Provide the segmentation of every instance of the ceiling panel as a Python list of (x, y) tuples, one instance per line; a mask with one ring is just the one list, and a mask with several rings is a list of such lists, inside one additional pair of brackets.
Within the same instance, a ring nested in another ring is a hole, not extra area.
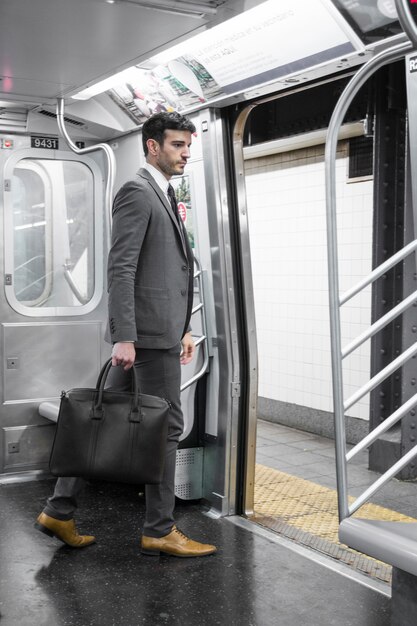
[[(68, 94), (85, 87), (152, 55), (157, 51), (180, 39), (196, 33), (219, 20), (229, 17), (259, 3), (255, 1), (229, 0), (220, 4), (217, 15), (208, 15), (202, 19), (135, 6), (134, 0), (117, 2), (110, 4), (104, 0), (0, 0), (1, 35), (0, 40), (0, 89), (1, 97), (11, 98), (14, 94), (28, 99), (51, 98)], [(217, 3), (206, 0), (206, 4), (213, 6)]]

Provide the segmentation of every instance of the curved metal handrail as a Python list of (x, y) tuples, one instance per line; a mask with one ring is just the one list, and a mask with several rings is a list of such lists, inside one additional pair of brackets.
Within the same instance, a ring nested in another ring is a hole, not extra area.
[(339, 517), (340, 521), (349, 515), (347, 484), (346, 453), (346, 439), (344, 417), (342, 359), (340, 310), (337, 245), (336, 194), (336, 183), (335, 168), (338, 136), (340, 127), (352, 101), (359, 90), (374, 72), (386, 65), (403, 57), (412, 47), (411, 42), (405, 42), (383, 51), (371, 59), (353, 76), (340, 97), (330, 121), (327, 135), (325, 153), (326, 199), (327, 236), (329, 297), (330, 315), (330, 329), (332, 352), (333, 389), (336, 456), (336, 473), (337, 477)]
[(198, 280), (200, 298), (200, 302), (192, 311), (192, 315), (201, 310), (202, 316), (202, 335), (195, 340), (195, 347), (202, 346), (203, 352), (203, 363), (199, 371), (194, 374), (190, 379), (181, 385), (181, 392), (188, 388), (200, 379), (204, 375), (207, 370), (209, 362), (209, 355), (208, 344), (207, 329), (206, 310), (204, 304), (204, 297), (202, 283), (202, 272), (200, 263), (196, 257), (194, 257), (195, 264), (197, 269), (193, 277)]
[(395, 3), (399, 21), (402, 28), (410, 40), (413, 45), (413, 48), (417, 48), (417, 28), (412, 15), (408, 4), (408, 0), (395, 0)]
[(107, 232), (108, 242), (110, 245), (110, 233), (111, 215), (116, 167), (115, 159), (113, 150), (108, 144), (104, 143), (95, 144), (84, 148), (78, 148), (74, 142), (71, 139), (65, 127), (64, 110), (64, 99), (60, 97), (57, 101), (56, 115), (59, 129), (63, 137), (71, 150), (77, 154), (86, 154), (100, 150), (104, 151), (107, 161), (107, 174), (105, 196), (105, 201), (106, 213), (108, 217), (108, 225)]
[(80, 303), (84, 305), (88, 303), (90, 299), (88, 296), (85, 296), (80, 292), (73, 279), (68, 264), (64, 264), (63, 267), (64, 272), (64, 276), (72, 292)]

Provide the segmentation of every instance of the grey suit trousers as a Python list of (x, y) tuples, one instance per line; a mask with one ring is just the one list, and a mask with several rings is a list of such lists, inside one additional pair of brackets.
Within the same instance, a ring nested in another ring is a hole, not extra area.
[[(183, 430), (183, 417), (180, 401), (181, 367), (179, 358), (182, 345), (179, 344), (170, 349), (137, 349), (135, 365), (141, 393), (162, 396), (172, 404), (168, 417), (169, 423), (164, 475), (161, 484), (145, 486), (146, 513), (143, 531), (145, 535), (153, 537), (162, 537), (170, 532), (174, 523), (173, 513), (175, 504), (175, 478), (176, 454), (179, 438)], [(63, 477), (57, 480), (53, 495), (48, 499), (44, 512), (51, 517), (62, 520), (72, 519), (77, 505), (77, 499), (85, 483), (84, 479)], [(111, 368), (106, 387), (117, 390), (131, 390), (131, 373), (126, 371), (120, 366)]]

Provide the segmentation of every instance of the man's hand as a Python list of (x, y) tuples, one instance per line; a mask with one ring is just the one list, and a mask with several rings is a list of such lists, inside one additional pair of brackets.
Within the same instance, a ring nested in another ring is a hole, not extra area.
[(135, 347), (133, 342), (118, 342), (113, 345), (112, 354), (112, 366), (124, 365), (124, 371), (130, 369), (133, 365), (135, 361), (136, 353)]
[(190, 332), (186, 333), (181, 341), (182, 345), (182, 352), (180, 357), (180, 361), (182, 365), (188, 364), (193, 358), (195, 350), (195, 345), (192, 336)]

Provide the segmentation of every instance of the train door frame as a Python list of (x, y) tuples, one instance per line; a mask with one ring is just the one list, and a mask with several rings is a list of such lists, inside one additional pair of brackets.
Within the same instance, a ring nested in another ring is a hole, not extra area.
[(241, 514), (248, 517), (253, 514), (254, 502), (257, 420), (258, 355), (256, 336), (256, 326), (250, 254), (249, 230), (245, 183), (243, 143), (245, 125), (253, 109), (259, 105), (283, 98), (345, 78), (351, 77), (354, 73), (350, 71), (336, 76), (331, 75), (325, 78), (246, 103), (235, 109), (230, 108), (226, 113), (230, 124), (230, 141), (233, 152), (231, 156), (233, 193), (235, 202), (236, 238), (237, 266), (241, 267), (240, 280), (242, 285), (240, 303), (242, 324), (241, 340), (244, 347), (244, 358), (241, 372), (242, 382), (241, 430), (239, 463), (241, 478), (238, 488), (241, 495), (238, 507)]
[[(204, 447), (203, 502), (209, 505), (212, 515), (229, 516), (242, 514), (243, 491), (242, 483), (246, 485), (249, 468), (249, 493), (253, 493), (254, 482), (250, 472), (254, 473), (256, 430), (257, 363), (253, 301), (245, 295), (245, 290), (252, 291), (250, 257), (247, 253), (248, 232), (243, 247), (235, 210), (237, 205), (233, 169), (233, 160), (228, 110), (210, 108), (201, 110), (192, 120), (199, 122), (201, 128), (205, 185), (207, 208), (200, 238), (207, 240), (199, 251), (201, 265), (206, 270), (205, 277), (208, 306), (208, 347), (210, 359), (206, 408), (206, 424), (204, 436)], [(248, 440), (246, 423), (248, 390), (248, 380), (250, 385), (252, 430), (255, 425), (255, 439), (252, 435), (248, 454), (242, 456), (242, 443)], [(251, 339), (249, 346), (246, 338), (247, 319), (250, 319)], [(240, 201), (245, 199), (244, 186)], [(248, 367), (248, 353), (250, 353), (250, 371)]]
[(257, 409), (258, 383), (258, 355), (250, 247), (243, 154), (243, 137), (245, 125), (252, 110), (259, 103), (252, 103), (245, 107), (239, 114), (229, 132), (231, 139), (231, 161), (234, 165), (234, 175), (229, 178), (235, 183), (232, 192), (236, 208), (234, 212), (235, 240), (235, 266), (238, 275), (236, 279), (240, 287), (238, 293), (239, 299), (238, 304), (240, 331), (240, 403), (239, 412), (241, 417), (239, 427), (236, 427), (236, 434), (239, 442), (240, 454), (236, 459), (237, 467), (237, 483), (238, 499), (236, 504), (238, 513), (249, 517), (254, 511)]
[[(205, 408), (205, 425), (202, 434), (204, 449), (203, 500), (214, 516), (234, 515), (238, 511), (236, 490), (237, 484), (236, 473), (238, 448), (238, 419), (240, 407), (240, 350), (237, 326), (235, 272), (232, 252), (234, 245), (231, 239), (229, 204), (230, 189), (228, 176), (226, 172), (227, 148), (222, 117), (216, 109), (208, 108), (190, 116), (196, 125), (201, 144), (198, 184), (196, 196), (202, 194), (204, 201), (196, 202), (196, 252), (202, 269), (207, 321), (207, 347), (209, 358), (209, 374), (207, 381)], [(190, 165), (196, 157), (192, 149)]]

